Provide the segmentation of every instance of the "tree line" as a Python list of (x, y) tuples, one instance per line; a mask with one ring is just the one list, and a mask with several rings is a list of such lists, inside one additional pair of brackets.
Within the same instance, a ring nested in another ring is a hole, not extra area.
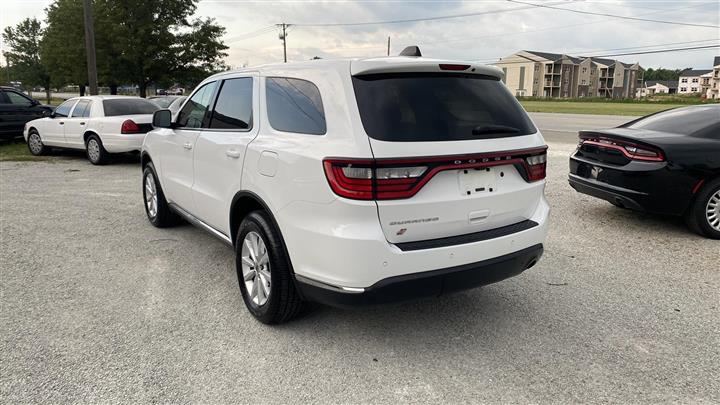
[[(146, 97), (148, 85), (169, 86), (176, 83), (193, 85), (211, 73), (228, 69), (223, 60), (227, 47), (220, 39), (225, 33), (225, 28), (219, 25), (211, 18), (192, 18), (199, 0), (93, 0), (93, 10), (98, 78), (100, 85), (109, 87), (111, 94), (116, 94), (119, 86), (126, 84), (137, 85), (140, 97)], [(27, 85), (44, 87), (49, 102), (52, 88), (59, 88), (71, 84), (79, 86), (82, 95), (88, 79), (87, 71), (83, 14), (83, 0), (56, 0), (46, 8), (46, 18), (44, 22), (29, 17), (13, 27), (6, 27), (2, 34), (8, 49), (4, 54), (8, 65), (1, 80), (11, 77)]]
[(659, 68), (655, 69), (651, 68), (647, 68), (644, 73), (644, 81), (678, 81), (680, 74), (684, 69), (669, 69)]

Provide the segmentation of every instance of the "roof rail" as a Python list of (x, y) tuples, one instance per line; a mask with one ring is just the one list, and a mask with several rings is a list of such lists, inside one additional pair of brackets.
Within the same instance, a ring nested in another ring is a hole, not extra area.
[(408, 46), (398, 55), (400, 56), (421, 57), (422, 55), (420, 50), (418, 46)]

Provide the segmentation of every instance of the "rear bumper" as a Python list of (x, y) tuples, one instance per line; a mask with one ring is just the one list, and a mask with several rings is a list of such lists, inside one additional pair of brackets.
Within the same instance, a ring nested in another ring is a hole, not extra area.
[(531, 267), (539, 260), (543, 252), (543, 244), (538, 244), (516, 252), (478, 262), (443, 269), (392, 277), (381, 280), (367, 288), (350, 291), (313, 281), (300, 276), (295, 277), (302, 296), (307, 300), (337, 307), (346, 308), (400, 302), (419, 298), (435, 296), (466, 290), (497, 282), (519, 274)]
[(621, 205), (632, 210), (671, 215), (682, 215), (690, 204), (693, 196), (693, 188), (699, 179), (694, 178), (691, 174), (683, 170), (671, 169), (666, 162), (640, 162), (634, 161), (622, 166), (614, 165), (587, 159), (574, 154), (570, 157), (569, 168), (569, 184), (578, 192)]
[(134, 151), (140, 151), (146, 134), (106, 134), (101, 136), (103, 145), (106, 151), (110, 153), (120, 153)]

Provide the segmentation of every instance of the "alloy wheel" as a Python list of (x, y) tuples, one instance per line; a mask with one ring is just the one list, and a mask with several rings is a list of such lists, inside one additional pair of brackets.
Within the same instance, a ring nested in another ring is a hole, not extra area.
[(710, 197), (706, 207), (706, 218), (710, 226), (717, 231), (720, 231), (720, 189), (710, 196)]
[(41, 152), (42, 148), (43, 147), (42, 142), (38, 134), (36, 133), (31, 133), (28, 140), (28, 144), (32, 153), (37, 154)]
[(269, 258), (266, 246), (262, 238), (257, 232), (252, 231), (247, 233), (243, 241), (241, 252), (241, 261), (243, 280), (248, 294), (253, 303), (258, 306), (264, 305), (268, 300), (271, 290), (271, 278)]
[(148, 213), (151, 218), (155, 218), (157, 214), (158, 202), (157, 190), (155, 182), (154, 177), (151, 173), (147, 173), (145, 177), (145, 197), (146, 205)]
[(100, 147), (98, 143), (95, 139), (90, 139), (87, 144), (87, 150), (88, 156), (92, 162), (96, 162), (99, 160), (100, 152)]

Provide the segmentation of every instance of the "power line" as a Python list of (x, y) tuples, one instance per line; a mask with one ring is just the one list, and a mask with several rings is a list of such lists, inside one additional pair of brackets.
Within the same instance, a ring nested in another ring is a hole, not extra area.
[(270, 25), (257, 30), (242, 34), (229, 38), (224, 42), (234, 42), (240, 40), (247, 39), (264, 34), (275, 31), (277, 25)]
[(615, 54), (599, 55), (589, 56), (593, 58), (602, 57), (608, 57), (619, 56), (634, 55), (649, 54), (660, 53), (673, 52), (691, 50), (705, 49), (716, 48), (720, 48), (720, 44), (713, 45), (701, 46), (693, 47), (689, 47), (670, 49), (657, 50), (640, 52), (623, 53)]
[(508, 2), (519, 4), (528, 5), (540, 8), (545, 8), (570, 12), (581, 14), (601, 16), (631, 20), (665, 24), (689, 26), (711, 28), (720, 28), (718, 25), (712, 25), (689, 23), (673, 21), (658, 20), (641, 18), (637, 17), (616, 15), (607, 13), (591, 12), (565, 8), (546, 4), (540, 4), (532, 3), (516, 0), (505, 0)]
[[(513, 8), (494, 10), (470, 13), (450, 15), (430, 17), (407, 19), (363, 22), (345, 23), (319, 23), (297, 24), (291, 24), (300, 27), (325, 27), (348, 26), (384, 25), (387, 24), (397, 24), (413, 22), (430, 21), (449, 19), (462, 18), (474, 16), (493, 14), (529, 9), (533, 8), (533, 6), (522, 6)], [(561, 4), (566, 2), (553, 2), (547, 4)]]

